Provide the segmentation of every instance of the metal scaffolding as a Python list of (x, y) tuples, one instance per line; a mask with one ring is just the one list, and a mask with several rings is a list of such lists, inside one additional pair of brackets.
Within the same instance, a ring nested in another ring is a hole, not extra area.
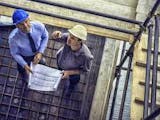
[[(47, 114), (48, 115), (44, 117), (48, 119), (54, 119), (56, 113), (57, 114), (62, 114), (60, 113), (64, 110), (58, 110), (58, 113), (51, 110), (49, 109), (52, 109), (56, 110), (56, 107), (62, 103), (57, 102), (53, 104), (51, 103), (56, 101), (52, 101), (53, 97), (55, 99), (60, 99), (50, 93), (45, 94), (47, 93), (35, 92), (40, 96), (42, 96), (42, 94), (46, 95), (46, 99), (41, 99), (40, 105), (45, 107), (42, 111), (40, 106), (39, 108), (38, 113), (39, 115), (34, 116), (34, 112), (36, 112), (35, 108), (30, 109), (31, 106), (29, 106), (25, 104), (23, 106), (24, 101), (32, 102), (31, 103), (32, 105), (36, 104), (36, 101), (32, 100), (31, 98), (27, 98), (23, 97), (24, 94), (31, 95), (31, 97), (34, 97), (34, 93), (30, 94), (30, 92), (26, 93), (24, 92), (26, 87), (21, 82), (19, 83), (18, 79), (20, 79), (17, 73), (15, 73), (10, 69), (7, 68), (9, 67), (15, 69), (15, 64), (11, 61), (8, 49), (7, 43), (5, 43), (4, 47), (3, 45), (3, 50), (0, 54), (0, 55), (6, 59), (6, 63), (3, 63), (3, 67), (2, 69), (4, 74), (0, 74), (0, 75), (4, 80), (1, 84), (0, 82), (1, 95), (0, 104), (4, 106), (1, 107), (2, 113), (0, 110), (0, 114), (5, 115), (4, 119), (8, 119), (10, 117), (8, 116), (14, 117), (18, 120), (17, 114), (23, 109), (25, 111), (26, 109), (30, 111), (33, 115), (31, 115), (35, 117), (32, 119), (37, 119), (44, 118), (43, 114)], [(45, 4), (52, 5), (64, 8), (83, 12), (112, 19), (121, 21), (133, 24), (136, 24), (140, 26), (140, 30), (138, 32), (130, 30), (123, 29), (115, 27), (112, 27), (95, 23), (62, 16), (53, 14), (53, 13), (44, 12), (40, 11), (9, 4), (1, 2), (0, 1), (0, 5), (13, 8), (19, 8), (32, 12), (45, 15), (62, 19), (76, 22), (107, 29), (124, 33), (129, 34), (134, 36), (134, 40), (127, 52), (123, 55), (121, 60), (117, 67), (115, 77), (117, 78), (114, 93), (113, 99), (110, 116), (110, 120), (112, 120), (117, 92), (122, 67), (127, 58), (129, 57), (129, 61), (126, 78), (126, 82), (124, 88), (123, 94), (120, 111), (119, 114), (119, 120), (122, 120), (123, 111), (128, 83), (129, 78), (130, 76), (131, 66), (133, 54), (134, 47), (136, 43), (140, 38), (142, 34), (146, 28), (147, 26), (149, 29), (149, 34), (148, 43), (151, 43), (152, 32), (152, 25), (148, 25), (151, 19), (154, 15), (160, 3), (160, 0), (157, 0), (154, 5), (152, 9), (143, 23), (139, 21), (129, 19), (115, 16), (94, 11), (78, 8), (71, 6), (64, 5), (53, 2), (46, 1), (40, 0), (33, 0), (31, 1), (39, 2)], [(157, 72), (158, 46), (159, 29), (158, 31), (159, 26), (158, 25), (159, 19), (160, 18), (156, 17), (156, 21), (155, 38), (155, 46), (153, 70), (153, 75), (152, 82), (153, 80), (152, 92), (153, 90), (152, 99), (152, 108), (151, 115), (148, 115), (148, 108), (149, 90), (148, 92), (149, 85), (149, 81), (150, 73), (149, 75), (150, 64), (149, 64), (151, 60), (149, 56), (150, 56), (151, 52), (151, 46), (148, 46), (147, 59), (147, 64), (146, 71), (148, 72), (146, 75), (145, 99), (144, 111), (144, 115), (143, 117), (145, 120), (149, 120), (149, 118), (154, 118), (158, 115), (160, 114), (159, 109), (155, 109), (156, 105), (156, 90)], [(75, 108), (71, 109), (72, 112), (78, 111), (79, 115), (79, 108), (78, 110), (76, 106)], [(0, 28), (10, 27), (9, 26), (11, 25), (4, 26), (6, 25), (1, 25)], [(13, 113), (12, 109), (16, 109), (17, 113)], [(66, 119), (67, 118), (64, 116), (58, 115), (62, 118)], [(50, 106), (54, 108), (46, 109), (45, 108)], [(9, 81), (5, 80), (5, 79), (10, 76)], [(83, 101), (77, 100), (78, 104), (79, 103)], [(66, 105), (65, 108), (63, 105), (62, 109), (66, 109)], [(12, 115), (8, 114), (12, 111)], [(67, 119), (72, 119), (70, 120), (74, 119), (69, 117)], [(22, 118), (27, 120), (29, 118)], [(15, 26), (11, 26), (12, 28)], [(4, 87), (2, 86), (6, 86), (6, 88)], [(26, 106), (28, 107), (30, 108), (26, 108)], [(80, 119), (82, 118), (78, 118), (76, 119)], [(11, 79), (14, 78), (15, 80)], [(60, 102), (62, 101), (61, 99)], [(19, 102), (16, 101), (21, 101)]]

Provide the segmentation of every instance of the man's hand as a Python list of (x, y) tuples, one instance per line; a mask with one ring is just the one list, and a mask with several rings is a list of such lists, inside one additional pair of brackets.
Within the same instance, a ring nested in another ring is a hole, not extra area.
[(78, 70), (64, 70), (63, 72), (62, 70), (63, 77), (62, 75), (62, 79), (66, 79), (70, 77), (68, 76), (71, 75), (80, 74), (80, 71)]
[(34, 64), (38, 64), (42, 57), (42, 53), (37, 53), (34, 57), (33, 62)]
[(62, 75), (62, 79), (66, 79), (69, 78), (70, 72), (66, 70), (64, 71), (62, 71), (63, 77)]
[(61, 31), (54, 31), (52, 34), (52, 38), (54, 39), (61, 38)]
[(31, 68), (27, 65), (25, 65), (24, 68), (26, 71), (28, 75), (31, 71), (32, 74), (32, 72)]

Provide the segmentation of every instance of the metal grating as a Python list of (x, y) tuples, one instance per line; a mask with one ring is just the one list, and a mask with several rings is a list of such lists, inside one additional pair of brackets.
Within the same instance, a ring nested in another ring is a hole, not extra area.
[[(76, 89), (73, 93), (69, 99), (65, 95), (66, 86), (68, 81), (61, 81), (58, 90), (55, 92), (43, 92), (35, 91), (31, 90), (26, 87), (26, 83), (22, 82), (21, 78), (18, 74), (15, 61), (13, 59), (10, 54), (8, 46), (8, 35), (12, 29), (10, 26), (5, 28), (0, 28), (0, 36), (2, 40), (0, 47), (0, 105), (0, 120), (22, 120), (20, 119), (27, 120), (76, 120), (81, 119), (86, 120), (88, 119), (96, 82), (103, 49), (105, 38), (93, 35), (89, 35), (89, 39), (87, 43), (93, 54), (95, 58), (92, 68), (90, 73), (81, 76), (81, 80)], [(58, 49), (63, 45), (50, 39), (47, 48), (45, 52), (45, 56), (47, 64), (47, 66), (53, 67), (57, 67), (56, 64), (55, 54)], [(46, 26), (50, 34), (54, 30), (59, 30), (66, 31), (66, 29), (59, 28), (50, 26)]]

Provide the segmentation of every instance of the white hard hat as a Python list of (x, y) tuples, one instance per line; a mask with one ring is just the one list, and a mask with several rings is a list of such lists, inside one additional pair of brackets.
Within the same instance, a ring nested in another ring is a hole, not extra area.
[(87, 40), (87, 31), (85, 27), (81, 25), (75, 25), (74, 27), (68, 30), (71, 34), (78, 38), (82, 40)]

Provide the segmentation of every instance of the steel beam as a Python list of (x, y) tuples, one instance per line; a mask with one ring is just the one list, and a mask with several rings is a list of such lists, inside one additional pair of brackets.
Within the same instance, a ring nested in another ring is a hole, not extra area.
[(13, 8), (18, 9), (23, 9), (27, 11), (35, 13), (44, 15), (53, 17), (66, 20), (80, 23), (93, 26), (102, 28), (115, 31), (124, 33), (133, 35), (137, 32), (133, 31), (127, 30), (115, 27), (112, 27), (100, 24), (95, 23), (82, 20), (80, 20), (73, 18), (62, 16), (51, 13), (41, 11), (35, 10), (29, 8), (21, 7), (19, 6), (6, 3), (0, 2), (0, 5)]
[(39, 2), (37, 3), (42, 3), (46, 4), (60, 7), (64, 8), (78, 11), (91, 14), (104, 17), (117, 20), (130, 23), (135, 24), (141, 25), (142, 23), (142, 22), (134, 20), (121, 17), (108, 14), (95, 11), (93, 11), (86, 9), (82, 8), (84, 9), (76, 7), (68, 5), (66, 5), (58, 3), (52, 1), (48, 1), (44, 0), (46, 1), (42, 0), (31, 0), (29, 1)]

